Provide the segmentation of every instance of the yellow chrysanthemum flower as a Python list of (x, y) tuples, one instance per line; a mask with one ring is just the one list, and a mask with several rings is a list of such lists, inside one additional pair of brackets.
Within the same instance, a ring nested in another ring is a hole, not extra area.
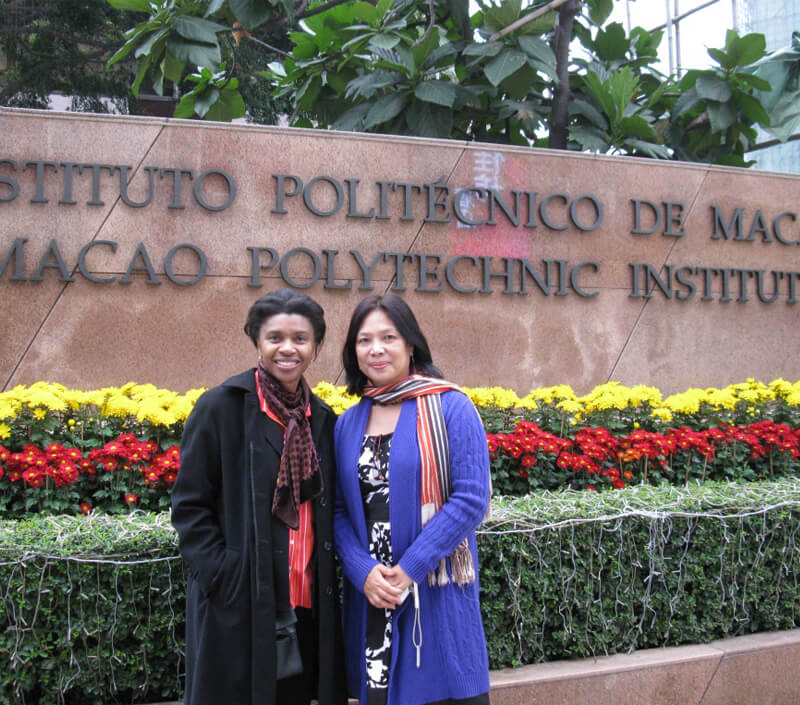
[(703, 394), (702, 390), (696, 389), (690, 389), (685, 392), (671, 395), (664, 400), (662, 409), (669, 415), (669, 419), (662, 415), (660, 416), (654, 412), (653, 415), (660, 417), (663, 421), (671, 419), (673, 413), (693, 414), (699, 411)]
[(770, 390), (777, 396), (784, 397), (792, 392), (793, 387), (792, 383), (782, 378), (778, 378), (769, 383)]
[(139, 421), (147, 421), (157, 426), (169, 427), (176, 423), (176, 418), (174, 414), (167, 410), (157, 403), (153, 403), (143, 402), (139, 408), (136, 417)]
[(138, 410), (138, 404), (123, 394), (115, 394), (107, 399), (102, 409), (104, 415), (122, 418), (129, 416), (135, 416)]
[(189, 399), (188, 396), (184, 396), (176, 401), (171, 410), (178, 422), (182, 422), (186, 420), (193, 409), (195, 400)]
[(735, 410), (738, 403), (738, 398), (736, 392), (731, 387), (727, 387), (721, 390), (717, 389), (710, 389), (706, 390), (706, 400), (714, 409), (722, 409)]
[(672, 421), (673, 415), (668, 408), (659, 408), (655, 409), (651, 412), (651, 416), (659, 419), (664, 422), (668, 422)]
[(558, 401), (565, 400), (574, 400), (577, 398), (572, 388), (568, 385), (558, 385), (554, 386), (538, 388), (533, 390), (525, 397), (535, 401), (540, 401), (546, 404), (551, 404)]
[(193, 405), (202, 394), (203, 394), (208, 390), (205, 388), (195, 388), (187, 391), (184, 397), (187, 402)]
[(629, 389), (628, 399), (630, 406), (636, 407), (647, 404), (654, 407), (659, 406), (662, 402), (662, 394), (658, 388), (644, 385), (636, 385)]
[(10, 398), (4, 399), (0, 396), (0, 419), (12, 419), (17, 416), (21, 406), (17, 401)]
[(612, 409), (621, 410), (626, 408), (631, 405), (631, 397), (630, 388), (625, 387), (617, 382), (611, 381), (596, 387), (588, 394), (577, 399), (582, 403), (587, 413)]
[(560, 409), (565, 412), (569, 414), (579, 414), (583, 411), (583, 407), (578, 401), (566, 399), (561, 401), (556, 404), (556, 408)]
[(339, 415), (359, 401), (359, 397), (347, 394), (345, 386), (336, 386), (330, 383), (324, 382), (320, 382), (311, 390), (324, 401), (329, 404), (336, 414)]
[(0, 423), (0, 439), (4, 440), (10, 437), (11, 433), (11, 427), (4, 423)]
[(26, 405), (33, 409), (38, 407), (42, 407), (54, 411), (65, 411), (67, 406), (64, 400), (44, 385), (38, 383), (29, 389), (25, 399)]
[(495, 406), (501, 408), (517, 408), (520, 404), (520, 400), (514, 391), (500, 387), (460, 387), (476, 406), (482, 407)]
[[(764, 411), (764, 407), (776, 400), (790, 407), (800, 407), (800, 380), (793, 383), (781, 378), (774, 380), (767, 385), (751, 378), (724, 388), (690, 389), (663, 399), (659, 390), (645, 385), (625, 386), (613, 381), (599, 385), (583, 397), (577, 397), (571, 387), (564, 385), (534, 389), (521, 398), (513, 390), (500, 387), (463, 388), (476, 406), (501, 409), (520, 408), (535, 410), (548, 406), (569, 416), (571, 425), (581, 421), (591, 413), (611, 410), (628, 411), (649, 407), (652, 417), (670, 422), (675, 414), (692, 415), (700, 413), (716, 412), (721, 421), (727, 411), (743, 413), (755, 418)], [(0, 424), (5, 438), (13, 432), (14, 421), (26, 407), (32, 410), (34, 418), (42, 420), (51, 412), (71, 412), (67, 425), (72, 428), (81, 423), (80, 418), (103, 421), (103, 417), (118, 417), (125, 426), (136, 427), (135, 419), (166, 427), (184, 422), (205, 388), (192, 389), (185, 394), (158, 388), (151, 384), (126, 383), (120, 387), (107, 387), (91, 391), (71, 390), (57, 383), (39, 382), (29, 386), (20, 385), (0, 394)], [(313, 390), (339, 414), (359, 401), (359, 397), (348, 395), (343, 387), (321, 381)], [(634, 428), (639, 423), (631, 418)]]

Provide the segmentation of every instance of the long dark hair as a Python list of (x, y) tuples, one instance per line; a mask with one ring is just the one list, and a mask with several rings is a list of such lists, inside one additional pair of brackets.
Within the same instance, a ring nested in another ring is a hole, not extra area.
[(269, 293), (261, 297), (254, 302), (248, 312), (244, 330), (257, 347), (260, 330), (265, 321), (271, 317), (282, 313), (300, 315), (308, 319), (312, 326), (314, 333), (314, 342), (318, 347), (323, 341), (326, 330), (324, 311), (320, 305), (310, 297), (293, 289), (283, 288)]
[(412, 366), (414, 372), (432, 377), (443, 378), (442, 372), (434, 365), (427, 341), (412, 311), (404, 299), (397, 295), (389, 293), (384, 295), (371, 295), (362, 300), (356, 307), (351, 318), (342, 354), (342, 358), (346, 379), (348, 394), (361, 395), (369, 381), (359, 368), (356, 352), (356, 340), (364, 319), (375, 310), (383, 311), (390, 319), (399, 333), (412, 348)]

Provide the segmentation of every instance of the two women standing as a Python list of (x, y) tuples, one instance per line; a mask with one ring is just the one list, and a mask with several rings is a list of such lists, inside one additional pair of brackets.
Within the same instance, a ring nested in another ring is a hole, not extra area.
[[(187, 572), (186, 705), (307, 705), (314, 698), (322, 705), (345, 703), (344, 683), (362, 705), (488, 704), (488, 663), (479, 606), (475, 530), (487, 510), (489, 494), (488, 452), (483, 427), (468, 397), (443, 379), (433, 364), (427, 342), (407, 304), (395, 295), (367, 297), (352, 315), (343, 356), (348, 389), (364, 398), (337, 421), (333, 455), (334, 414), (311, 393), (303, 376), (325, 335), (322, 309), (307, 296), (289, 289), (262, 296), (251, 308), (245, 328), (260, 355), (258, 367), (238, 375), (200, 397), (186, 425), (181, 448), (182, 469), (173, 493), (173, 518)], [(277, 635), (295, 625), (302, 658), (302, 673), (282, 678)], [(341, 645), (338, 590), (333, 549), (334, 538), (344, 571), (344, 650)]]

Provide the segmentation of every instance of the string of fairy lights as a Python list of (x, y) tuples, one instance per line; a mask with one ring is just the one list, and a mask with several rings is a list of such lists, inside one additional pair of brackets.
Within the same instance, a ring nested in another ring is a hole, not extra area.
[[(597, 630), (624, 626), (623, 642), (634, 645), (659, 620), (669, 626), (692, 585), (689, 571), (696, 532), (711, 528), (721, 534), (718, 553), (714, 553), (717, 599), (727, 606), (732, 620), (744, 623), (750, 618), (748, 587), (762, 561), (779, 556), (779, 569), (769, 576), (778, 588), (785, 587), (797, 596), (800, 555), (800, 480), (783, 480), (743, 486), (710, 485), (690, 488), (641, 486), (621, 492), (546, 492), (519, 498), (494, 498), (490, 517), (478, 528), (478, 541), (489, 549), (481, 556), (499, 571), (503, 594), (502, 608), (511, 621), (515, 653), (511, 660), (537, 659), (555, 625), (568, 637), (589, 612)], [(184, 573), (169, 515), (134, 512), (128, 516), (46, 517), (27, 533), (22, 522), (0, 522), (0, 601), (5, 605), (6, 663), (21, 675), (32, 659), (31, 644), (54, 637), (42, 634), (57, 624), (63, 631), (56, 640), (63, 654), (56, 660), (58, 704), (101, 658), (110, 672), (112, 692), (117, 690), (121, 673), (135, 659), (142, 692), (147, 692), (152, 655), (144, 645), (132, 647), (131, 633), (144, 640), (155, 621), (174, 661), (175, 690), (179, 692), (182, 661)], [(561, 577), (553, 600), (531, 595), (530, 575), (544, 579), (555, 574)], [(775, 618), (787, 607), (778, 600), (765, 607)], [(587, 572), (585, 562), (597, 562)], [(26, 702), (20, 685), (19, 702)], [(62, 616), (53, 622), (54, 609)]]

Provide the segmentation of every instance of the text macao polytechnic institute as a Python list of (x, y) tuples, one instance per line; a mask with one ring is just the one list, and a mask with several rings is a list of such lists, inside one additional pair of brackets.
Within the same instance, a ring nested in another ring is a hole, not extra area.
[[(502, 225), (547, 232), (552, 237), (587, 237), (603, 223), (606, 208), (593, 194), (542, 193), (534, 190), (501, 191), (480, 186), (454, 187), (444, 183), (444, 177), (428, 183), (393, 181), (362, 182), (358, 179), (318, 175), (306, 180), (294, 174), (272, 174), (271, 217), (288, 218), (303, 210), (318, 218), (372, 219), (377, 226), (395, 221), (455, 225), (466, 230)], [(382, 251), (365, 256), (357, 250), (290, 248), (282, 252), (266, 243), (244, 247), (250, 273), (247, 287), (262, 287), (264, 276), (279, 275), (288, 286), (305, 289), (321, 282), (325, 289), (374, 289), (373, 278), (378, 269), (394, 281), (393, 290), (437, 293), (448, 290), (462, 294), (485, 294), (597, 297), (600, 293), (594, 281), (603, 264), (593, 259), (581, 261), (461, 254), (445, 258), (441, 254)], [(221, 169), (195, 170), (173, 167), (146, 166), (132, 178), (132, 166), (0, 158), (0, 211), (19, 199), (40, 207), (104, 206), (108, 197), (134, 209), (150, 207), (159, 189), (169, 189), (167, 208), (173, 212), (198, 207), (211, 212), (227, 211), (237, 200), (235, 177)], [(196, 244), (182, 243), (171, 248), (156, 268), (144, 242), (124, 253), (113, 240), (93, 240), (83, 245), (74, 261), (66, 261), (56, 239), (32, 252), (27, 233), (13, 233), (14, 239), (0, 244), (0, 277), (13, 281), (40, 282), (51, 276), (68, 283), (80, 276), (95, 284), (130, 284), (137, 280), (153, 286), (166, 282), (183, 287), (195, 285), (209, 273), (207, 256)], [(775, 269), (732, 268), (691, 264), (655, 266), (644, 262), (629, 262), (631, 299), (662, 297), (666, 299), (729, 302), (797, 303), (800, 295), (800, 272)], [(709, 206), (710, 239), (728, 247), (757, 242), (774, 248), (777, 257), (785, 256), (785, 249), (800, 245), (798, 214), (788, 209), (773, 213)], [(627, 226), (632, 237), (686, 237), (684, 203), (631, 198), (631, 223)], [(94, 271), (89, 260), (96, 249), (114, 257), (121, 275)], [(75, 199), (76, 184), (92, 193), (82, 204)], [(291, 271), (298, 264), (306, 274), (299, 280)], [(356, 278), (346, 278), (340, 271), (358, 272)], [(27, 171), (27, 191), (20, 182)]]

